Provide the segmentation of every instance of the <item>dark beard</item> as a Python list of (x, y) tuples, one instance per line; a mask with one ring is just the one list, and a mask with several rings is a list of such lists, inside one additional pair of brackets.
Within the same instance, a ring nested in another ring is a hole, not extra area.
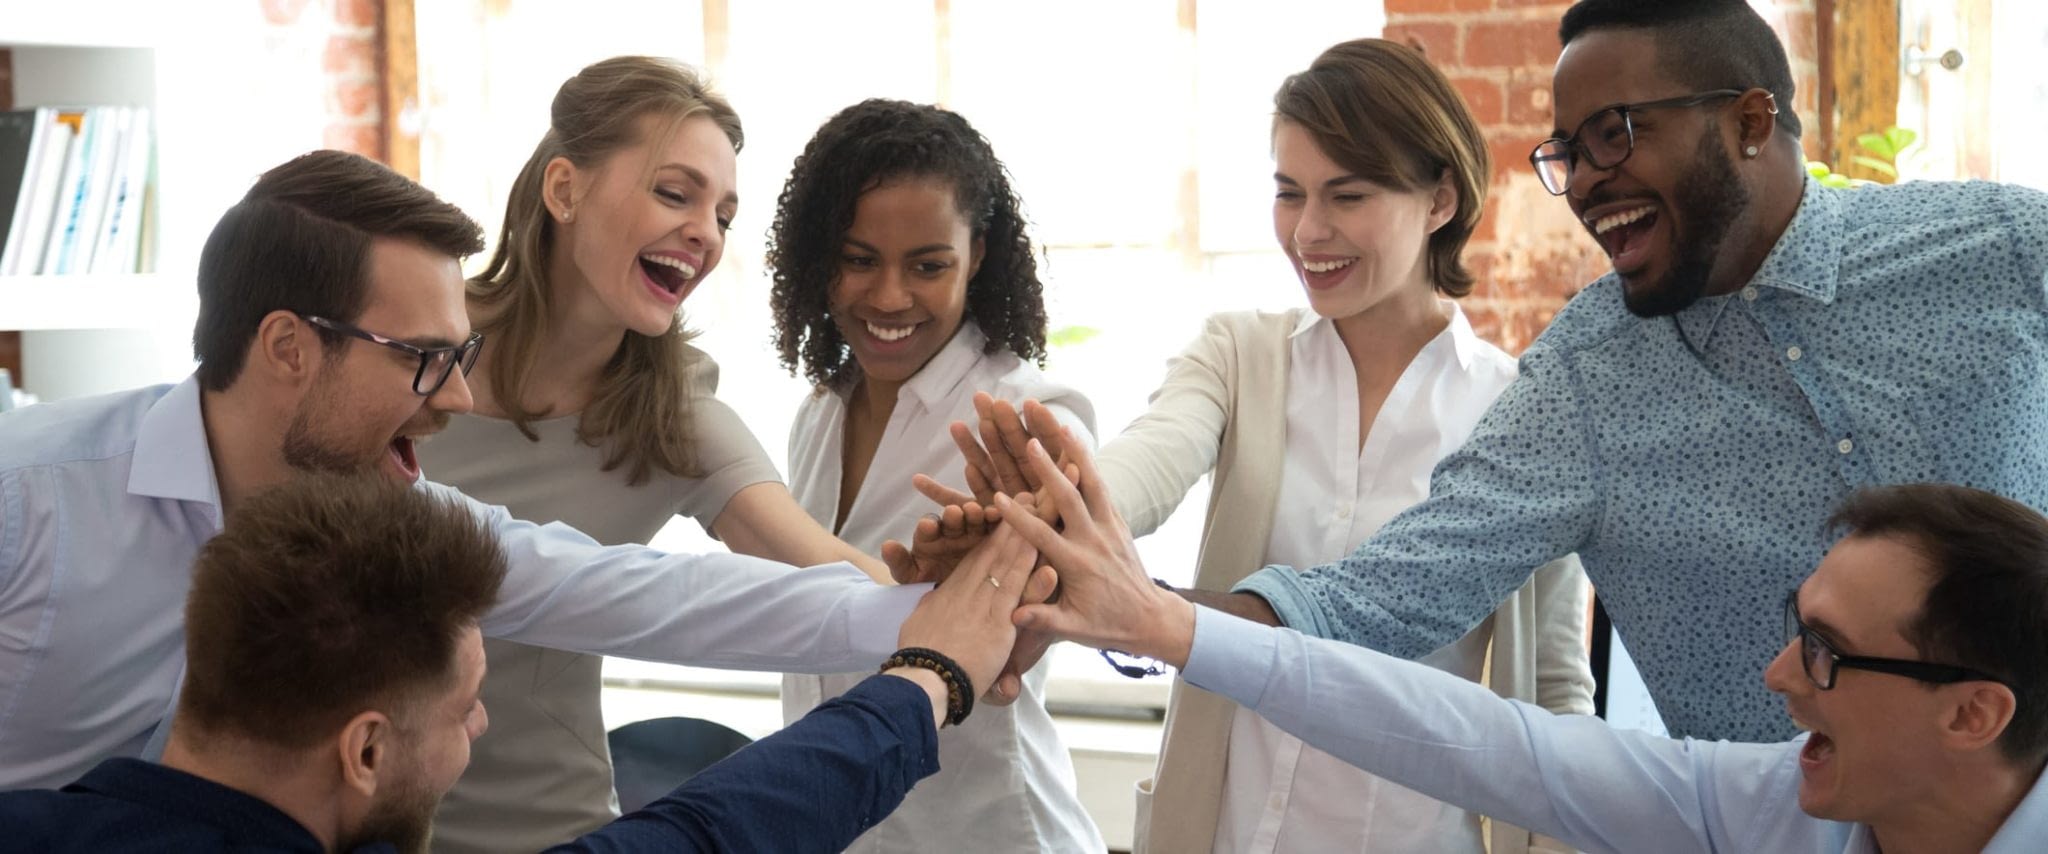
[(1672, 230), (1676, 255), (1667, 273), (1647, 288), (1623, 289), (1625, 307), (1636, 316), (1647, 318), (1674, 314), (1697, 301), (1707, 290), (1713, 265), (1733, 223), (1746, 211), (1751, 197), (1736, 175), (1733, 160), (1720, 142), (1718, 123), (1711, 123), (1699, 141), (1690, 170), (1677, 187), (1671, 202), (1685, 228)]
[(428, 854), (433, 818), (441, 799), (422, 787), (394, 793), (390, 799), (373, 805), (360, 826), (340, 840), (335, 851), (347, 852), (361, 846), (382, 842), (390, 844), (401, 854)]
[(334, 408), (323, 405), (331, 395), (323, 381), (310, 390), (295, 412), (283, 436), (281, 451), (285, 462), (294, 469), (305, 471), (348, 473), (363, 471), (372, 464), (323, 444), (316, 436), (313, 424), (315, 411), (334, 412)]

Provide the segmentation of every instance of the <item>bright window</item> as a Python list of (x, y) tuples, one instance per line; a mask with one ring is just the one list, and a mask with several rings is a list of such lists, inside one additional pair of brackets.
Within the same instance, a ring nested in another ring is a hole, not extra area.
[[(507, 3), (476, 1), (418, 5), (423, 179), (495, 231), (508, 185), (544, 129), (548, 101), (561, 81), (587, 63), (621, 53), (658, 53), (706, 65), (746, 122), (747, 146), (740, 159), (742, 207), (719, 273), (690, 299), (685, 315), (722, 367), (721, 393), (780, 461), (793, 411), (807, 388), (779, 368), (772, 350), (761, 242), (789, 164), (820, 123), (843, 106), (874, 96), (947, 104), (987, 135), (1012, 172), (1043, 250), (1054, 325), (1095, 328), (1094, 339), (1054, 351), (1048, 371), (1092, 397), (1105, 438), (1140, 415), (1165, 366), (1214, 311), (1298, 306), (1302, 296), (1271, 235), (1270, 97), (1282, 78), (1336, 40), (1378, 33), (1384, 19), (1378, 3), (1278, 0), (1258, 4), (1059, 0), (1030, 3), (835, 2), (594, 0)], [(1086, 702), (1163, 706), (1166, 681), (1132, 682), (1114, 674), (1090, 651), (1063, 648), (1055, 660), (1053, 697)], [(1139, 543), (1150, 570), (1174, 584), (1191, 582), (1207, 493), (1202, 484), (1163, 530)], [(694, 523), (678, 519), (654, 543), (672, 550), (718, 549)], [(614, 676), (658, 678), (669, 669), (614, 661)], [(719, 673), (712, 681), (774, 683), (773, 676)]]

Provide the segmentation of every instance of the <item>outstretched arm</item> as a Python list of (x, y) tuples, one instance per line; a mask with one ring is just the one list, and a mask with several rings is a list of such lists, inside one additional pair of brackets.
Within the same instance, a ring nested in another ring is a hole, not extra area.
[(781, 482), (764, 482), (751, 485), (734, 494), (712, 525), (713, 533), (734, 552), (801, 566), (811, 566), (839, 562), (848, 562), (879, 583), (895, 584), (884, 561), (861, 552), (834, 536), (805, 512)]
[(1396, 516), (1348, 556), (1333, 563), (1301, 570), (1271, 566), (1251, 575), (1233, 589), (1263, 596), (1284, 624), (1313, 636), (1332, 638), (1406, 658), (1423, 656), (1467, 633), (1538, 568), (1591, 542), (1602, 511), (1600, 464), (1589, 433), (1597, 424), (1584, 413), (1567, 354), (1533, 351), (1523, 360), (1523, 371), (1482, 418), (1465, 444), (1437, 465), (1428, 498)]
[(697, 852), (730, 851), (838, 852), (895, 808), (916, 782), (938, 771), (936, 731), (931, 697), (921, 685), (893, 675), (876, 675), (822, 705), (792, 725), (749, 746), (701, 772), (662, 799), (567, 844), (550, 849), (550, 854), (664, 851)]
[[(936, 670), (900, 665), (870, 678), (781, 731), (747, 747), (696, 776), (651, 805), (552, 852), (701, 851), (839, 851), (894, 810), (914, 784), (938, 770), (936, 731), (948, 714), (949, 687)], [(899, 646), (935, 650), (955, 662), (969, 684), (959, 687), (969, 695), (995, 677), (1015, 637), (1010, 614), (1021, 600), (1042, 593), (1054, 583), (1050, 571), (1037, 570), (1036, 552), (1014, 531), (999, 529), (947, 582), (924, 597), (899, 631)]]
[[(1800, 814), (1790, 796), (1797, 774), (1796, 745), (1705, 744), (1612, 730), (1596, 718), (1554, 715), (1536, 707), (1499, 698), (1479, 685), (1422, 665), (1286, 629), (1257, 625), (1190, 604), (1152, 585), (1119, 518), (1096, 483), (1093, 460), (1082, 454), (1082, 489), (1052, 483), (1043, 499), (1057, 502), (1067, 527), (1057, 532), (1029, 517), (1015, 524), (1061, 575), (1065, 591), (1057, 604), (1020, 607), (1017, 623), (1085, 644), (1153, 657), (1178, 667), (1188, 683), (1228, 697), (1310, 744), (1351, 764), (1432, 797), (1595, 851), (1703, 851), (1787, 850), (1783, 840), (1821, 839), (1829, 826)], [(1029, 449), (1032, 464), (1049, 468), (1052, 461), (1036, 445)]]

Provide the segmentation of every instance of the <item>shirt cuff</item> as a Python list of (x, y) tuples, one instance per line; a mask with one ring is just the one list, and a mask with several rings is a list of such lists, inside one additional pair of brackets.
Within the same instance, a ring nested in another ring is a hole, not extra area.
[(893, 730), (906, 737), (903, 745), (909, 753), (905, 766), (912, 782), (928, 777), (940, 770), (938, 758), (937, 731), (929, 695), (924, 688), (908, 679), (877, 674), (861, 681), (841, 696), (844, 700), (867, 703), (881, 711)]
[(1256, 594), (1266, 601), (1284, 625), (1312, 637), (1331, 638), (1333, 628), (1326, 619), (1322, 609), (1315, 601), (1301, 574), (1289, 567), (1275, 565), (1263, 568), (1238, 583), (1231, 591)]
[(1256, 710), (1264, 692), (1269, 674), (1276, 672), (1275, 661), (1279, 629), (1250, 621), (1203, 606), (1197, 606), (1194, 636), (1186, 666), (1180, 672), (1181, 678), (1197, 687), (1226, 697), (1249, 709)]
[[(872, 666), (877, 668), (900, 648), (899, 637), (902, 624), (933, 585), (928, 583), (905, 585), (883, 585), (870, 582), (855, 589), (848, 613), (850, 620), (848, 627), (850, 648), (856, 651), (860, 657), (873, 660)], [(860, 572), (850, 564), (840, 564), (855, 572)]]

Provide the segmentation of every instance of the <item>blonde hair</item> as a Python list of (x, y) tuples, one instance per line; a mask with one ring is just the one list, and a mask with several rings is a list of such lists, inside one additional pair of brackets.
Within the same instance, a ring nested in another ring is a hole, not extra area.
[[(499, 241), (486, 270), (468, 282), (468, 298), (482, 311), (478, 329), (486, 334), (494, 353), (486, 374), (494, 400), (525, 436), (538, 440), (529, 423), (546, 413), (526, 409), (518, 392), (540, 358), (552, 288), (547, 276), (555, 236), (553, 220), (543, 201), (543, 179), (548, 163), (560, 156), (582, 169), (594, 168), (611, 155), (642, 140), (640, 120), (648, 116), (668, 117), (669, 134), (686, 118), (705, 115), (726, 133), (737, 153), (744, 141), (737, 112), (687, 65), (663, 58), (622, 55), (590, 65), (562, 84), (551, 105), (551, 125), (512, 185)], [(578, 422), (578, 440), (605, 449), (604, 472), (627, 466), (629, 484), (645, 483), (655, 468), (675, 476), (698, 475), (690, 430), (689, 337), (679, 315), (665, 334), (650, 337), (629, 333), (602, 371), (599, 386)]]

